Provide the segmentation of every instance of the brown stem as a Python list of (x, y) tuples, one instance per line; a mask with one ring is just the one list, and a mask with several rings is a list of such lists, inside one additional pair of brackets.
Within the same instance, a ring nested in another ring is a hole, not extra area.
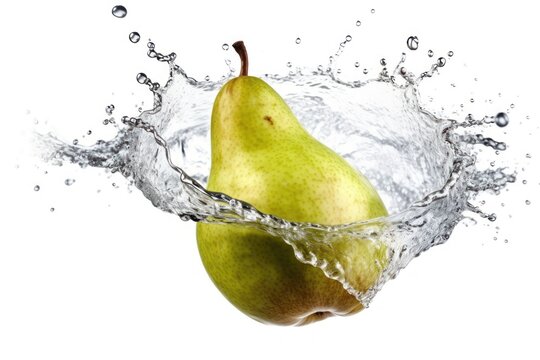
[(240, 76), (247, 76), (248, 74), (248, 57), (246, 48), (243, 42), (244, 41), (238, 41), (233, 44), (234, 48), (239, 55), (241, 60), (241, 69), (239, 77)]

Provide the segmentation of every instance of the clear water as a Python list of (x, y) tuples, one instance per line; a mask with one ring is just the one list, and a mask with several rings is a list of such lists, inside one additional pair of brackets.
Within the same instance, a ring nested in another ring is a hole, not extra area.
[[(421, 84), (447, 63), (442, 56), (427, 71), (415, 75), (404, 68), (405, 56), (393, 67), (381, 58), (382, 71), (371, 80), (347, 82), (340, 80), (331, 60), (328, 69), (299, 69), (284, 76), (259, 74), (285, 99), (307, 131), (333, 149), (369, 178), (378, 190), (391, 215), (384, 218), (336, 226), (307, 223), (294, 223), (259, 211), (249, 204), (224, 194), (208, 192), (205, 188), (210, 167), (210, 150), (209, 130), (211, 109), (216, 95), (223, 84), (234, 76), (231, 72), (219, 81), (195, 81), (175, 62), (176, 54), (163, 55), (157, 51), (154, 43), (149, 42), (147, 55), (169, 66), (171, 76), (164, 86), (152, 81), (145, 73), (137, 74), (137, 81), (148, 86), (154, 97), (154, 106), (133, 116), (123, 116), (120, 124), (112, 117), (114, 105), (107, 105), (105, 124), (114, 124), (118, 134), (110, 141), (99, 140), (92, 146), (83, 146), (75, 142), (65, 142), (50, 134), (37, 134), (44, 158), (54, 164), (74, 163), (84, 167), (98, 167), (121, 173), (157, 208), (177, 215), (183, 220), (241, 224), (258, 228), (280, 237), (292, 247), (299, 261), (318, 267), (329, 277), (342, 283), (345, 288), (366, 306), (384, 283), (393, 278), (414, 258), (434, 246), (446, 242), (457, 224), (473, 213), (493, 222), (497, 215), (485, 213), (470, 202), (481, 192), (497, 193), (508, 184), (516, 181), (516, 173), (507, 169), (492, 167), (484, 170), (477, 165), (478, 149), (484, 147), (483, 156), (506, 150), (506, 144), (478, 133), (484, 129), (506, 127), (510, 120), (507, 114), (500, 113), (477, 120), (469, 116), (459, 121), (436, 116), (423, 108), (420, 94)], [(376, 285), (367, 292), (359, 290), (354, 278), (355, 268), (348, 260), (347, 254), (339, 253), (335, 243), (365, 239), (386, 244), (390, 261), (384, 269)], [(411, 37), (406, 41), (412, 51), (417, 49), (418, 38)], [(75, 181), (67, 178), (65, 184), (69, 186)], [(351, 40), (347, 36), (343, 44)]]

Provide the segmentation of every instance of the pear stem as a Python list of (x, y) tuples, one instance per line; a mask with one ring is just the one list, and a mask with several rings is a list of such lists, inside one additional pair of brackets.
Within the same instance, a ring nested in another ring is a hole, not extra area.
[(240, 76), (247, 76), (248, 74), (248, 57), (246, 48), (243, 42), (244, 41), (238, 41), (233, 44), (234, 48), (239, 55), (241, 60), (241, 69), (239, 77)]

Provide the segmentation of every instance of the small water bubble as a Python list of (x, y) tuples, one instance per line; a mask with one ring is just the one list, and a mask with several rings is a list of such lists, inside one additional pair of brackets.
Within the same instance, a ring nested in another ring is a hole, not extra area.
[(105, 111), (108, 115), (112, 115), (113, 111), (114, 111), (115, 107), (113, 104), (109, 104), (111, 105), (106, 106)]
[(428, 50), (428, 53), (427, 53), (429, 57), (433, 57), (434, 53), (432, 50)]
[(72, 141), (73, 145), (77, 145), (79, 142), (79, 140), (77, 139), (75, 139)]
[(446, 63), (446, 59), (443, 57), (439, 57), (437, 61), (437, 65), (440, 67), (444, 67)]
[(488, 220), (493, 222), (496, 221), (497, 218), (495, 214), (491, 214), (487, 216), (487, 218)]
[(66, 178), (64, 182), (66, 186), (71, 186), (74, 182), (75, 184), (75, 179), (70, 179), (68, 178), (67, 180)]
[(229, 49), (229, 45), (226, 43), (225, 42), (222, 46), (222, 48), (224, 51), (228, 51)]
[(385, 58), (381, 58), (380, 63), (382, 66), (386, 66), (387, 65), (386, 60)]
[(133, 43), (138, 43), (140, 39), (141, 38), (139, 33), (137, 32), (131, 32), (129, 35), (129, 40)]
[(363, 70), (363, 74), (368, 74), (368, 71), (365, 67)]
[(400, 68), (400, 72), (402, 75), (406, 75), (407, 73), (407, 69), (404, 67), (402, 67)]
[(54, 212), (55, 210), (54, 206), (53, 208), (52, 206), (50, 209), (50, 212)]
[(475, 102), (474, 98), (470, 98), (470, 102), (473, 103)]
[(155, 49), (155, 45), (152, 41), (148, 41), (147, 46), (149, 49), (153, 50)]
[(356, 26), (359, 26), (357, 27), (361, 26), (361, 21), (359, 20), (356, 21)]
[(496, 241), (497, 241), (497, 237), (494, 237), (493, 240)]
[(124, 6), (120, 5), (119, 5), (112, 7), (112, 13), (115, 17), (120, 18), (124, 18), (127, 14), (127, 10)]
[(291, 62), (287, 62), (286, 66), (290, 68), (292, 65), (292, 63)]
[(103, 121), (103, 125), (108, 125), (109, 124), (109, 120), (108, 119), (104, 119)]
[(375, 13), (375, 9), (373, 7), (371, 10), (372, 15), (373, 14)]
[(349, 42), (352, 40), (352, 36), (351, 35), (347, 35), (345, 39), (348, 43)]
[(145, 84), (147, 82), (148, 78), (145, 73), (138, 73), (136, 77), (137, 82), (139, 82), (141, 84)]
[(527, 180), (523, 180), (522, 182), (523, 184), (527, 184)]
[(91, 135), (92, 133), (91, 129), (90, 131), (89, 129), (87, 132), (87, 135)]
[(531, 154), (527, 153), (526, 156), (526, 158), (531, 158)]
[(39, 185), (35, 185), (34, 187), (34, 191), (39, 191), (40, 190), (40, 186)]
[(515, 104), (511, 103), (513, 104), (510, 104), (510, 108), (512, 109), (515, 108)]
[(494, 120), (495, 120), (496, 125), (500, 127), (504, 127), (507, 126), (509, 122), (509, 118), (507, 114), (503, 112), (501, 112), (496, 115)]
[(296, 44), (300, 44), (301, 42), (301, 38), (299, 37), (297, 37), (295, 41)]
[(359, 62), (355, 62), (354, 66), (357, 68), (359, 68), (360, 65)]
[(531, 201), (530, 200), (526, 200), (525, 203), (526, 205), (530, 205), (531, 203)]
[(448, 57), (452, 57), (454, 54), (454, 52), (453, 51), (449, 51), (448, 53)]
[(411, 50), (417, 50), (419, 45), (419, 41), (417, 36), (410, 36), (407, 40), (407, 47)]
[(491, 167), (494, 167), (495, 166), (495, 162), (493, 160), (490, 164)]
[(210, 76), (208, 75), (206, 75), (204, 79), (206, 80), (204, 81), (210, 81)]

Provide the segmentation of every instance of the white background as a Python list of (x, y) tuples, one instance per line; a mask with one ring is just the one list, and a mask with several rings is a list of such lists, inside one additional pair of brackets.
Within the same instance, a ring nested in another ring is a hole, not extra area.
[[(110, 14), (114, 1), (79, 2), (49, 1), (2, 2), (0, 6), (1, 136), (0, 335), (0, 359), (189, 359), (210, 358), (261, 359), (288, 358), (413, 358), (417, 359), (492, 358), (538, 359), (539, 310), (538, 261), (540, 252), (537, 219), (539, 199), (538, 150), (538, 42), (534, 35), (540, 33), (534, 2), (454, 1), (364, 1), (297, 4), (293, 1), (249, 2), (221, 1), (216, 3), (171, 1), (125, 2), (129, 16), (119, 20)], [(495, 225), (458, 226), (449, 242), (423, 254), (382, 290), (368, 310), (352, 317), (331, 319), (302, 328), (261, 325), (239, 312), (220, 295), (205, 273), (198, 256), (193, 223), (185, 223), (152, 207), (138, 192), (128, 193), (124, 179), (92, 169), (47, 166), (32, 158), (29, 132), (35, 128), (50, 130), (68, 140), (78, 138), (85, 144), (114, 133), (101, 124), (105, 105), (115, 103), (118, 114), (135, 114), (135, 105), (149, 106), (151, 98), (134, 77), (141, 70), (158, 82), (166, 79), (166, 67), (145, 57), (145, 42), (150, 36), (161, 52), (177, 51), (180, 65), (198, 80), (208, 74), (215, 78), (225, 73), (223, 43), (244, 39), (250, 52), (251, 74), (286, 71), (287, 60), (297, 64), (325, 63), (348, 33), (354, 38), (343, 57), (343, 69), (362, 77), (352, 64), (356, 61), (373, 70), (381, 57), (395, 61), (404, 49), (407, 36), (418, 35), (421, 48), (409, 58), (424, 68), (430, 65), (426, 53), (431, 47), (438, 56), (452, 49), (456, 54), (433, 82), (447, 91), (422, 92), (451, 107), (463, 102), (481, 117), (483, 109), (510, 110), (511, 125), (495, 134), (509, 143), (509, 162), (523, 177), (500, 197), (486, 197), (486, 210), (500, 214)], [(141, 43), (131, 44), (126, 37), (134, 29), (142, 34)], [(75, 178), (75, 184), (68, 188), (63, 183), (64, 178)], [(489, 97), (497, 101), (493, 108), (484, 103)], [(302, 38), (301, 47), (293, 44), (297, 36)], [(91, 128), (94, 137), (81, 138)], [(359, 18), (364, 23), (358, 29), (354, 24)], [(456, 90), (450, 90), (449, 82), (456, 82)], [(35, 184), (42, 186), (39, 192), (32, 191)], [(466, 102), (475, 95), (475, 105)]]

